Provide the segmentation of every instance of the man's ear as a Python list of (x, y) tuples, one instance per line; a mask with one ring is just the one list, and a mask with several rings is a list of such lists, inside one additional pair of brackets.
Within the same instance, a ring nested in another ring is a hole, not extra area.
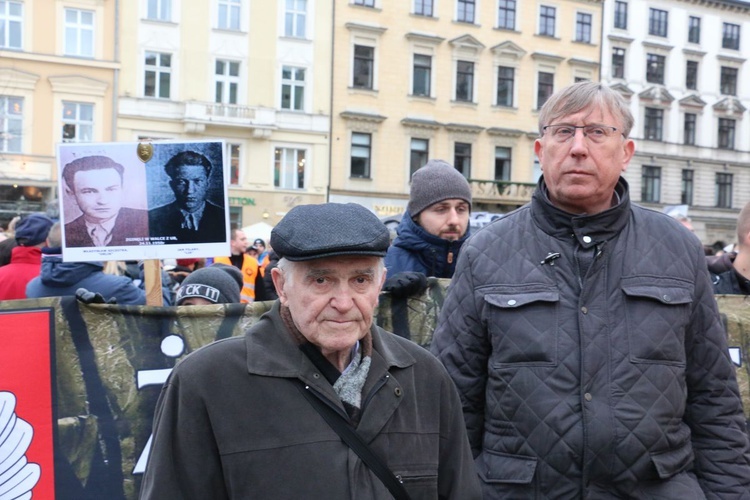
[(283, 272), (277, 268), (273, 268), (271, 271), (271, 275), (275, 288), (280, 300), (281, 304), (284, 305), (287, 303), (287, 299), (286, 294), (284, 289), (285, 279)]

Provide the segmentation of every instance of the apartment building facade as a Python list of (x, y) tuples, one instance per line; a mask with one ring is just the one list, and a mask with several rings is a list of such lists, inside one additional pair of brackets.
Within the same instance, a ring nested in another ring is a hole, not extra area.
[(122, 65), (118, 114), (117, 140), (124, 141), (225, 139), (227, 164), (230, 170), (228, 192), (232, 226), (243, 227), (262, 221), (273, 225), (292, 207), (298, 204), (325, 202), (328, 183), (328, 136), (330, 128), (330, 97), (332, 3), (321, 0), (289, 0), (268, 3), (245, 0), (204, 0), (192, 2), (173, 0), (140, 0), (122, 3)]
[(598, 80), (601, 27), (601, 2), (594, 0), (544, 0), (527, 5), (513, 0), (335, 0), (330, 200), (357, 202), (383, 216), (404, 211), (408, 199), (410, 175), (430, 158), (442, 158), (454, 164), (472, 183), (475, 210), (508, 211), (528, 201), (540, 172), (532, 147), (538, 135), (538, 110), (551, 93), (580, 79)]
[(109, 141), (114, 139), (114, 120), (117, 74), (119, 67), (117, 53), (117, 1), (85, 0), (25, 0), (0, 2), (0, 226), (5, 226), (14, 215), (46, 210), (48, 203), (53, 211), (57, 194), (57, 168), (55, 160), (56, 145), (61, 142)]
[(674, 205), (685, 205), (698, 237), (705, 243), (720, 242), (731, 243), (736, 240), (736, 218), (739, 211), (750, 199), (750, 86), (750, 68), (746, 60), (750, 47), (750, 4), (723, 0), (698, 1), (666, 0), (604, 0), (604, 34), (602, 44), (602, 81), (618, 89), (629, 100), (636, 124), (631, 135), (636, 141), (636, 153), (624, 177), (630, 182), (633, 199), (658, 210)]

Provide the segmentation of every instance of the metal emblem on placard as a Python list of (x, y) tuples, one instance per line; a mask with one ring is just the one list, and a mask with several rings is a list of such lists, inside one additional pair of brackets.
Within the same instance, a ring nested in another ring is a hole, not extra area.
[(137, 155), (139, 159), (143, 162), (148, 162), (152, 158), (153, 154), (153, 145), (150, 143), (139, 143), (137, 147)]

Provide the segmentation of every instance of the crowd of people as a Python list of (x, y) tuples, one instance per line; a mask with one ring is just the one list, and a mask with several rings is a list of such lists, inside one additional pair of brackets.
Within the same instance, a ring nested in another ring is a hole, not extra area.
[[(621, 95), (600, 83), (580, 82), (555, 93), (541, 108), (535, 151), (543, 171), (530, 203), (470, 235), (471, 188), (465, 178), (447, 162), (433, 159), (413, 175), (408, 206), (392, 243), (387, 227), (371, 212), (358, 204), (301, 205), (292, 209), (272, 231), (268, 247), (260, 238), (250, 243), (241, 228), (230, 231), (230, 256), (215, 257), (209, 265), (197, 259), (179, 260), (167, 271), (176, 306), (274, 300), (273, 307), (243, 335), (215, 342), (182, 358), (164, 385), (157, 405), (151, 451), (140, 498), (394, 498), (398, 499), (613, 498), (750, 498), (750, 444), (736, 377), (714, 294), (750, 292), (750, 203), (739, 213), (736, 253), (708, 261), (702, 244), (684, 221), (642, 207), (630, 201), (630, 188), (623, 176), (636, 149), (629, 135), (635, 120)], [(105, 278), (101, 264), (61, 262), (58, 224), (39, 214), (17, 221), (11, 262), (0, 269), (0, 299), (68, 292), (83, 282), (94, 291)], [(394, 294), (419, 290), (429, 277), (452, 278), (429, 350), (379, 328), (373, 320), (381, 290)], [(136, 283), (123, 278), (117, 284), (138, 289)]]

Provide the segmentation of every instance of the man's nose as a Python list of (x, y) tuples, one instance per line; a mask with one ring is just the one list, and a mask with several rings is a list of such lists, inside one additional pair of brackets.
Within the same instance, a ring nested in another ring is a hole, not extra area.
[(571, 154), (576, 155), (586, 154), (588, 146), (586, 138), (582, 129), (576, 128), (571, 141)]
[(331, 300), (331, 304), (336, 310), (341, 311), (345, 311), (350, 309), (353, 305), (353, 293), (347, 283), (346, 285), (338, 286)]
[(455, 225), (459, 222), (460, 218), (458, 213), (456, 209), (455, 208), (451, 208), (450, 210), (449, 208), (448, 219), (448, 223), (454, 225)]

